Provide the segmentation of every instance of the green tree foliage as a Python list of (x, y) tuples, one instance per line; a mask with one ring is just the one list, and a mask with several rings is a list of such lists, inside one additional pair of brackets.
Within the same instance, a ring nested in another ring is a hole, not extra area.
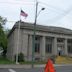
[(11, 29), (5, 29), (5, 34), (8, 35)]
[(3, 18), (0, 16), (0, 47), (4, 48), (3, 49), (3, 56), (7, 55), (6, 54), (7, 46), (7, 37), (3, 29), (3, 27), (5, 24), (7, 20)]

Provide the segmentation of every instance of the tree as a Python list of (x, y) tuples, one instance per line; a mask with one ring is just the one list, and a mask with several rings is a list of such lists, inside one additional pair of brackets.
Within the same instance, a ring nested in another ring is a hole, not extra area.
[(9, 28), (5, 29), (5, 34), (8, 35), (11, 30), (12, 29), (7, 29)]
[(7, 19), (0, 16), (0, 47), (3, 48), (3, 52), (2, 55), (5, 56), (6, 55), (7, 47), (7, 37), (3, 29), (3, 27), (6, 23), (7, 20), (5, 20)]

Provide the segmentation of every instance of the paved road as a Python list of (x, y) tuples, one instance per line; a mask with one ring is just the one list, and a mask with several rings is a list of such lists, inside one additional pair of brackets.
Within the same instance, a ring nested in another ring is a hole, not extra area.
[(72, 72), (72, 66), (60, 66), (55, 68), (56, 70), (56, 72)]
[[(4, 69), (6, 68), (0, 68), (0, 72), (45, 72), (43, 70), (45, 69), (43, 68), (36, 68), (30, 69), (32, 68), (29, 69), (19, 68), (7, 69), (9, 68)], [(72, 66), (59, 66), (55, 67), (56, 71), (57, 72), (72, 72)]]

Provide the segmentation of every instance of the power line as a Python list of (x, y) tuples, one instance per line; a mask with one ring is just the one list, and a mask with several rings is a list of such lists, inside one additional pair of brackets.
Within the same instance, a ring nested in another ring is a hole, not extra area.
[[(47, 8), (52, 8), (50, 10), (54, 9), (53, 10), (54, 12), (59, 13), (57, 16), (52, 18), (53, 19), (48, 19), (47, 21), (55, 22), (56, 21), (61, 19), (71, 12), (72, 10), (72, 6), (69, 7), (69, 9), (65, 10), (52, 6), (47, 4), (48, 3), (38, 2), (40, 3), (46, 6), (47, 6)], [(48, 10), (49, 10), (50, 9), (48, 9)], [(61, 12), (58, 12), (59, 11)]]
[[(40, 2), (39, 1), (40, 4), (45, 5), (48, 9), (52, 10), (57, 13), (58, 13), (60, 14), (55, 17), (49, 20), (53, 20), (57, 19), (57, 20), (62, 18), (68, 14), (68, 13), (72, 11), (72, 6), (67, 10), (66, 11), (62, 9), (52, 6), (46, 3)], [(19, 3), (7, 2), (0, 2), (1, 3), (2, 3), (15, 4), (23, 4), (27, 5), (32, 4), (30, 5), (34, 4), (35, 6), (35, 2), (26, 2), (22, 3), (24, 2), (21, 3), (17, 2)], [(9, 22), (17, 22), (15, 21), (6, 21)]]
[[(46, 7), (46, 10), (48, 9), (48, 11), (53, 11), (54, 12), (62, 14), (61, 13), (64, 13), (64, 11), (61, 11), (56, 9), (48, 6), (48, 7)], [(46, 12), (48, 12), (46, 11)], [(41, 5), (40, 5), (41, 6)]]
[(0, 4), (15, 4), (19, 5), (20, 4), (29, 5), (33, 5), (35, 3), (33, 2), (0, 2)]
[(60, 8), (58, 8), (54, 6), (47, 4), (48, 3), (38, 2), (48, 7), (49, 9), (49, 7), (55, 10), (58, 10), (64, 12), (66, 11)]
[[(17, 4), (18, 6), (18, 4), (31, 5), (36, 5), (34, 3), (36, 2), (0, 2), (0, 4)], [(55, 10), (59, 10), (63, 12), (65, 11), (61, 9), (47, 4), (48, 3), (38, 2), (41, 4), (46, 5), (49, 9), (49, 7)]]
[(72, 11), (72, 5), (68, 10), (61, 14), (51, 19), (47, 19), (47, 20), (49, 23), (52, 22), (50, 23), (55, 22), (63, 18), (67, 15)]
[[(60, 8), (55, 7), (47, 4), (48, 3), (39, 2), (41, 7), (42, 6), (44, 5), (45, 7), (46, 5), (46, 10), (48, 8), (48, 11), (51, 10), (51, 11), (56, 13), (56, 15), (59, 14), (57, 15), (61, 14), (59, 15), (66, 13), (66, 11)], [(42, 4), (43, 5), (41, 5), (41, 4)], [(47, 12), (47, 11), (46, 11), (46, 12)]]
[[(25, 3), (21, 2), (23, 3), (16, 2), (18, 3), (10, 2), (0, 2), (0, 3), (7, 4), (17, 4), (18, 6), (18, 4), (31, 5), (36, 5), (34, 3), (36, 2), (23, 2)], [(60, 9), (55, 7), (42, 2), (38, 2), (40, 3), (47, 6), (49, 8), (50, 6), (51, 9), (50, 10), (54, 9), (52, 10), (57, 10), (56, 13), (59, 9), (61, 11), (59, 12), (64, 12), (64, 10)]]

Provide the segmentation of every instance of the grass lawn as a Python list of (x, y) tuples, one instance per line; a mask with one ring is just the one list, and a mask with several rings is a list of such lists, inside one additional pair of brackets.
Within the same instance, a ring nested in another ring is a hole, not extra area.
[(8, 60), (8, 59), (1, 57), (0, 58), (0, 64), (13, 64), (16, 63)]
[[(11, 61), (6, 58), (0, 57), (0, 64), (16, 64), (16, 63)], [(28, 62), (30, 61), (25, 61), (23, 62), (18, 62), (21, 64), (32, 64), (32, 61)], [(45, 64), (47, 62), (34, 62), (34, 64)]]

